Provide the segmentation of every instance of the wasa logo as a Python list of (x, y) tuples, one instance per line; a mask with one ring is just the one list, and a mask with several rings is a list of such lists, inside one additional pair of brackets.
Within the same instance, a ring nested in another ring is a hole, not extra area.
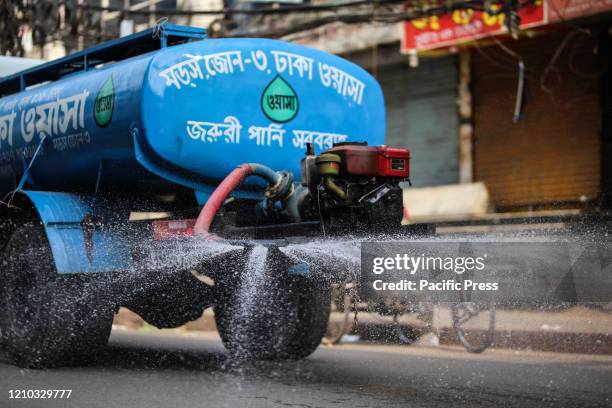
[(282, 123), (287, 122), (294, 118), (298, 112), (299, 106), (299, 101), (297, 95), (291, 86), (281, 77), (277, 76), (265, 89), (262, 96), (261, 103), (262, 109), (264, 113), (270, 120)]
[(94, 104), (94, 119), (97, 125), (101, 127), (107, 127), (111, 120), (114, 108), (114, 88), (112, 78), (109, 78), (100, 89), (96, 97)]

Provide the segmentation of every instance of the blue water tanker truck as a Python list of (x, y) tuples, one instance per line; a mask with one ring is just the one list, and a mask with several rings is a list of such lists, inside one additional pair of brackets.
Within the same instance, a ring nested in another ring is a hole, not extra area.
[[(228, 350), (253, 359), (303, 358), (314, 351), (322, 337), (330, 314), (330, 278), (313, 266), (286, 256), (280, 249), (283, 243), (325, 235), (338, 236), (399, 228), (402, 212), (402, 192), (399, 184), (409, 179), (409, 150), (384, 147), (386, 129), (383, 95), (377, 81), (361, 68), (339, 57), (290, 43), (265, 39), (208, 39), (204, 29), (165, 24), (143, 32), (117, 39), (0, 79), (0, 342), (10, 359), (19, 366), (40, 367), (89, 360), (108, 340), (115, 311), (126, 305), (158, 328), (176, 327), (200, 316), (205, 308), (213, 307), (219, 332)], [(242, 297), (255, 252), (267, 259), (259, 294)]]

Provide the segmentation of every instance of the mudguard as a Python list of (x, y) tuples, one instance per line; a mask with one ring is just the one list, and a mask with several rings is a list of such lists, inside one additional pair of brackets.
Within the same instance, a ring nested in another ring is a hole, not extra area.
[(32, 202), (44, 225), (58, 273), (96, 273), (128, 270), (130, 265), (130, 250), (127, 238), (120, 228), (105, 229), (105, 222), (96, 215), (105, 213), (102, 202), (95, 203), (95, 212), (92, 206), (92, 198), (71, 193), (35, 191), (20, 191)]

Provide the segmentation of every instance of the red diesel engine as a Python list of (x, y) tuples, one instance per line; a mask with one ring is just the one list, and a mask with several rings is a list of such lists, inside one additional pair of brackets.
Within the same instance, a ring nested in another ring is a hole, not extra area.
[(365, 144), (353, 143), (341, 143), (318, 155), (314, 155), (312, 151), (308, 150), (301, 166), (302, 184), (310, 190), (310, 203), (303, 203), (302, 208), (304, 213), (310, 212), (311, 216), (306, 218), (325, 217), (324, 223), (338, 227), (344, 226), (367, 225), (370, 229), (373, 225), (380, 226), (399, 225), (402, 217), (402, 193), (401, 182), (409, 183), (410, 169), (410, 151), (406, 149), (392, 148), (384, 146), (369, 147)]
[(340, 172), (345, 175), (358, 176), (387, 177), (405, 179), (409, 178), (410, 173), (409, 168), (410, 153), (408, 149), (391, 148), (384, 146), (379, 146), (373, 147), (347, 144), (336, 146), (325, 153), (335, 154), (339, 156), (341, 160)]

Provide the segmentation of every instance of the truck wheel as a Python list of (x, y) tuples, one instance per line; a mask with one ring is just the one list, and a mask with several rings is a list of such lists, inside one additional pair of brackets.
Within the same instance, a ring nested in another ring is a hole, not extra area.
[(73, 363), (81, 363), (95, 355), (95, 351), (107, 343), (112, 324), (112, 307), (96, 308), (91, 299), (95, 297), (83, 277), (76, 275), (58, 275), (55, 270), (53, 259), (44, 229), (41, 224), (29, 223), (19, 227), (14, 231), (4, 249), (0, 274), (0, 330), (3, 346), (9, 359), (19, 366), (36, 368)]
[(305, 277), (276, 274), (270, 274), (269, 278), (254, 291), (240, 289), (244, 285), (237, 285), (226, 290), (225, 296), (221, 296), (214, 310), (218, 330), (225, 346), (233, 357), (241, 359), (271, 360), (282, 359), (301, 359), (311, 354), (318, 346), (325, 333), (330, 312), (330, 301), (331, 297), (329, 288), (321, 288)]

